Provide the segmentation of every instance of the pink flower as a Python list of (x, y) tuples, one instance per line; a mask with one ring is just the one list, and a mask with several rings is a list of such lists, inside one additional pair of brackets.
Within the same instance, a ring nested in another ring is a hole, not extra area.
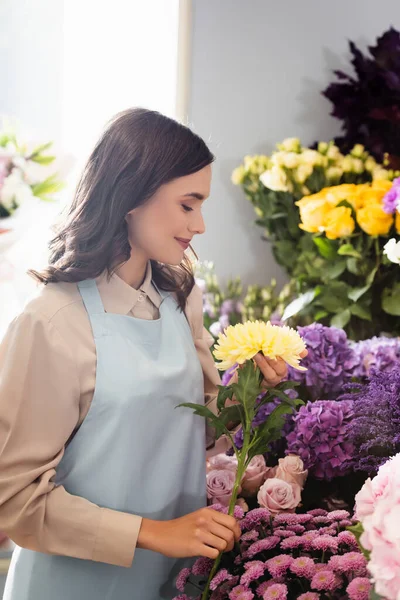
[(176, 588), (180, 591), (184, 592), (185, 588), (188, 578), (191, 573), (191, 569), (189, 568), (183, 568), (180, 572), (177, 578), (176, 583)]
[(311, 583), (311, 588), (318, 590), (324, 590), (331, 591), (335, 589), (336, 585), (336, 579), (334, 573), (326, 568), (325, 570), (321, 570), (316, 573), (313, 577)]
[(284, 584), (275, 583), (268, 588), (263, 595), (263, 600), (287, 600), (288, 589), (286, 585)]
[(271, 476), (273, 469), (266, 466), (265, 460), (263, 455), (257, 455), (251, 460), (241, 481), (242, 489), (242, 494), (245, 496), (252, 496), (256, 494), (263, 483), (269, 475)]
[(338, 548), (338, 543), (337, 539), (332, 536), (328, 535), (323, 535), (314, 538), (311, 545), (313, 549), (325, 551), (329, 550), (333, 552), (337, 552)]
[(312, 592), (307, 592), (305, 593), (300, 595), (297, 600), (318, 600), (320, 599), (320, 595), (318, 593)]
[(368, 600), (370, 596), (370, 591), (372, 587), (371, 581), (365, 577), (355, 577), (348, 586), (346, 590), (350, 600)]
[(371, 515), (373, 512), (376, 499), (376, 495), (370, 478), (368, 478), (361, 489), (355, 497), (355, 513), (358, 519), (362, 521), (365, 517)]
[(232, 589), (230, 593), (229, 594), (229, 599), (232, 600), (253, 600), (254, 596), (254, 594), (246, 587), (242, 585), (239, 585)]
[(349, 531), (343, 531), (338, 534), (337, 538), (338, 538), (340, 544), (345, 544), (350, 547), (354, 548), (358, 548), (358, 544), (354, 534)]
[(247, 503), (244, 498), (237, 498), (236, 505), (238, 507), (242, 509), (244, 514), (245, 513), (248, 512), (249, 508), (248, 504)]
[(282, 540), (280, 546), (282, 550), (291, 550), (301, 547), (303, 542), (302, 538), (297, 536), (293, 536)]
[(214, 561), (213, 560), (206, 557), (199, 557), (195, 562), (193, 565), (192, 570), (193, 575), (200, 576), (208, 577), (214, 563)]
[[(208, 507), (209, 508), (215, 510), (224, 514), (228, 514), (228, 510), (229, 510), (228, 506), (225, 506), (219, 503), (215, 503)], [(240, 520), (244, 517), (244, 513), (242, 508), (240, 506), (236, 505), (235, 505), (233, 513), (234, 518), (238, 520)]]
[(282, 512), (293, 512), (300, 502), (301, 500), (301, 489), (299, 485), (295, 484), (291, 484), (275, 478), (267, 479), (258, 492), (257, 498), (259, 505), (268, 509), (271, 513), (276, 514)]
[(259, 537), (259, 533), (254, 529), (242, 534), (241, 539), (241, 540), (245, 542), (248, 541), (254, 541), (258, 539)]
[(227, 570), (228, 569), (221, 569), (215, 576), (212, 580), (210, 584), (210, 589), (213, 590), (217, 589), (218, 586), (222, 583), (226, 581), (230, 581), (234, 579), (234, 576), (230, 574)]
[(267, 551), (277, 546), (280, 540), (277, 536), (271, 536), (257, 541), (251, 545), (243, 555), (246, 558), (253, 558), (257, 554), (264, 551)]
[(311, 580), (316, 571), (316, 568), (314, 562), (311, 558), (305, 556), (301, 556), (301, 557), (294, 560), (293, 561), (290, 566), (290, 570), (295, 574), (301, 577), (305, 577)]
[(207, 473), (213, 470), (231, 470), (236, 474), (238, 462), (235, 456), (229, 456), (224, 453), (221, 453), (211, 457), (207, 461)]
[(211, 470), (207, 475), (207, 497), (214, 503), (219, 503), (225, 506), (228, 506), (232, 493), (236, 476), (235, 472), (228, 470)]
[(336, 510), (328, 513), (327, 517), (329, 521), (333, 522), (334, 521), (338, 521), (345, 520), (349, 519), (350, 515), (348, 511), (344, 510)]
[(260, 561), (253, 561), (258, 564), (253, 564), (251, 567), (247, 568), (245, 573), (241, 576), (240, 583), (243, 585), (249, 586), (252, 582), (257, 580), (261, 578), (264, 574), (265, 569), (265, 565)]
[(267, 589), (273, 585), (277, 583), (282, 583), (282, 580), (278, 579), (273, 579), (266, 581), (261, 584), (257, 587), (257, 595), (262, 598), (264, 594)]
[(272, 577), (281, 577), (288, 569), (294, 560), (292, 556), (285, 554), (281, 554), (270, 559), (265, 563), (268, 570)]
[(276, 471), (275, 477), (289, 483), (296, 484), (303, 490), (308, 473), (308, 471), (304, 469), (304, 465), (302, 459), (298, 456), (294, 454), (289, 454), (289, 455), (279, 460), (279, 464)]
[(361, 570), (365, 569), (367, 563), (365, 557), (359, 552), (350, 552), (343, 555), (336, 557), (332, 557), (329, 562), (329, 566), (333, 565), (334, 570), (343, 573), (348, 573), (357, 572)]

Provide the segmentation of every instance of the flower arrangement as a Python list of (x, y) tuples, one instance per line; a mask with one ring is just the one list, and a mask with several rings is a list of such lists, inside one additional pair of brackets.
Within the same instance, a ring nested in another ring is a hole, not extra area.
[[(236, 472), (226, 476), (229, 500), (228, 514), (233, 515), (235, 506), (244, 475), (252, 460), (259, 455), (261, 450), (268, 450), (270, 444), (282, 436), (283, 416), (294, 411), (301, 404), (301, 400), (291, 398), (285, 392), (297, 385), (287, 381), (280, 384), (272, 390), (264, 391), (262, 387), (263, 378), (259, 368), (253, 359), (259, 352), (272, 359), (281, 358), (296, 369), (303, 370), (299, 362), (306, 346), (297, 332), (287, 327), (280, 327), (259, 321), (230, 326), (220, 334), (214, 352), (215, 358), (220, 361), (217, 365), (220, 370), (229, 369), (236, 364), (240, 366), (238, 370), (237, 382), (226, 386), (220, 386), (217, 401), (217, 416), (206, 407), (190, 403), (180, 405), (193, 409), (196, 414), (206, 417), (215, 430), (216, 440), (224, 433), (230, 439), (237, 462)], [(261, 425), (255, 427), (254, 420), (263, 406), (277, 399), (281, 400)], [(232, 422), (240, 423), (243, 430), (243, 443), (241, 448), (237, 448), (227, 425)], [(202, 600), (208, 600), (211, 581), (216, 573), (222, 557), (220, 553), (213, 566), (202, 595)], [(296, 490), (289, 483), (286, 494), (296, 495)], [(267, 483), (266, 493), (274, 498), (274, 493)], [(232, 401), (235, 397), (235, 403), (226, 405), (228, 399)], [(209, 493), (212, 486), (209, 483)]]
[(378, 474), (372, 479), (368, 479), (356, 497), (356, 515), (361, 524), (356, 528), (360, 543), (368, 560), (367, 567), (373, 578), (376, 592), (388, 600), (397, 600), (400, 592), (400, 548), (398, 532), (398, 509), (400, 497), (400, 453), (396, 455), (379, 468)]
[[(344, 597), (354, 600), (368, 600), (371, 587), (366, 568), (367, 560), (359, 550), (355, 535), (345, 529), (354, 523), (348, 512), (343, 510), (328, 512), (321, 509), (301, 514), (289, 513), (274, 514), (265, 508), (258, 508), (245, 513), (237, 506), (235, 510), (242, 532), (238, 547), (224, 555), (220, 568), (212, 577), (210, 584), (210, 600), (252, 600), (258, 598), (266, 600), (321, 600)], [(185, 591), (190, 584), (201, 590), (205, 580), (212, 571), (212, 560), (200, 558), (191, 567), (183, 569), (179, 575), (176, 584), (180, 594), (173, 600), (190, 600), (201, 596), (188, 596)], [(211, 509), (227, 512), (225, 507), (214, 504)]]
[(399, 110), (400, 88), (398, 83), (400, 74), (400, 32), (391, 27), (377, 40), (376, 45), (368, 48), (370, 55), (363, 53), (353, 41), (349, 42), (351, 61), (355, 74), (351, 76), (342, 71), (334, 71), (338, 81), (332, 82), (322, 94), (332, 102), (332, 115), (342, 121), (343, 134), (335, 140), (343, 152), (347, 152), (356, 143), (362, 143), (377, 160), (382, 161), (386, 155), (390, 165), (397, 169), (400, 167), (399, 144), (400, 131), (399, 124)]
[[(323, 189), (319, 193), (306, 196), (296, 203), (299, 207), (301, 221), (299, 227), (311, 235), (319, 256), (313, 267), (302, 279), (303, 301), (298, 298), (296, 306), (289, 305), (282, 318), (302, 311), (325, 324), (329, 324), (344, 328), (353, 339), (361, 339), (385, 332), (396, 334), (399, 330), (398, 317), (400, 313), (400, 285), (397, 280), (397, 265), (389, 260), (400, 233), (400, 215), (396, 208), (400, 180), (392, 182), (381, 180), (359, 185), (347, 184)], [(391, 242), (387, 244), (389, 235), (395, 236)]]
[(50, 165), (56, 157), (45, 153), (52, 146), (51, 142), (39, 146), (28, 152), (27, 144), (22, 144), (17, 138), (16, 132), (10, 127), (4, 126), (3, 130), (0, 130), (0, 218), (10, 217), (16, 210), (26, 202), (36, 198), (43, 200), (49, 200), (64, 187), (55, 173), (44, 178), (40, 171), (41, 167)]
[(241, 186), (248, 200), (252, 203), (257, 215), (256, 223), (264, 229), (266, 238), (272, 243), (272, 249), (277, 262), (285, 268), (289, 275), (295, 277), (301, 275), (315, 258), (315, 247), (307, 234), (299, 228), (300, 216), (295, 202), (306, 196), (320, 192), (323, 188), (344, 184), (358, 184), (378, 180), (392, 180), (396, 173), (386, 169), (383, 164), (379, 164), (360, 144), (356, 144), (347, 155), (343, 155), (333, 142), (320, 142), (317, 149), (303, 147), (298, 138), (289, 138), (277, 145), (277, 150), (270, 156), (246, 156), (243, 163), (233, 171), (232, 178), (233, 183)]

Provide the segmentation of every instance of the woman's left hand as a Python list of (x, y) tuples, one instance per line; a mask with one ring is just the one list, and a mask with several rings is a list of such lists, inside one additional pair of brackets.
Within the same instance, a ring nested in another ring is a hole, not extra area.
[[(259, 353), (253, 358), (264, 377), (263, 386), (269, 388), (277, 385), (287, 377), (288, 372), (288, 368), (286, 363), (283, 359), (279, 358), (276, 360), (268, 358)], [(300, 355), (302, 359), (309, 353), (305, 350)]]

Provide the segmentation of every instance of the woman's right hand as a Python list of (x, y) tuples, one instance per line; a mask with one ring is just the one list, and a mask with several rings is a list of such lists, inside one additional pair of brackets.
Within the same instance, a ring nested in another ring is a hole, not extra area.
[(144, 518), (141, 527), (138, 540), (138, 547), (152, 550), (169, 557), (180, 558), (203, 556), (215, 560), (221, 551), (227, 552), (233, 549), (234, 543), (240, 539), (241, 531), (237, 521), (234, 517), (224, 514), (210, 508), (202, 508), (194, 512), (179, 518), (167, 521), (156, 521)]

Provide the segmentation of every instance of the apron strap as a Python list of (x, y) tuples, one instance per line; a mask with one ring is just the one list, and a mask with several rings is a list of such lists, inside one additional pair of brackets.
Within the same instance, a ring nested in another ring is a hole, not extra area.
[(104, 308), (96, 282), (94, 279), (89, 279), (78, 283), (78, 287), (83, 300), (85, 306), (89, 316), (100, 314), (104, 314), (105, 312)]

